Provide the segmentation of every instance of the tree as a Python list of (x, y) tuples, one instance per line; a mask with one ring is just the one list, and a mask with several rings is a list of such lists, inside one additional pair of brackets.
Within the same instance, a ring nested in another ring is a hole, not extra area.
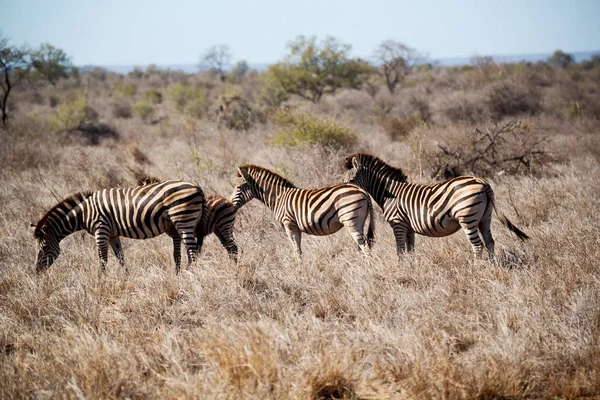
[(387, 87), (390, 93), (394, 93), (396, 86), (404, 80), (406, 76), (412, 72), (413, 68), (422, 57), (416, 50), (407, 46), (402, 43), (392, 40), (386, 40), (380, 44), (378, 48), (375, 50), (373, 58), (375, 59), (377, 65), (376, 70), (377, 74), (385, 78)]
[(350, 45), (340, 43), (336, 38), (329, 37), (317, 44), (316, 37), (299, 36), (287, 45), (291, 52), (284, 60), (270, 67), (267, 74), (282, 87), (285, 92), (299, 96), (315, 103), (319, 101), (324, 94), (332, 93), (341, 88), (351, 88), (356, 89), (360, 88), (367, 78), (370, 71), (369, 65), (364, 61), (349, 57)]
[(62, 49), (57, 48), (47, 43), (42, 43), (39, 48), (31, 53), (31, 62), (34, 69), (54, 86), (55, 86), (59, 79), (68, 77), (70, 72), (73, 67), (71, 60)]
[(0, 30), (0, 87), (2, 90), (2, 100), (0, 104), (3, 125), (6, 127), (8, 119), (8, 99), (12, 89), (21, 83), (28, 73), (30, 68), (30, 63), (28, 57), (29, 52), (27, 48), (23, 47), (18, 48), (9, 44), (9, 40)]
[(556, 50), (553, 54), (548, 60), (550, 64), (557, 66), (561, 68), (565, 68), (572, 64), (574, 61), (573, 56), (564, 52), (560, 50)]
[(208, 69), (213, 72), (219, 75), (221, 80), (224, 81), (226, 77), (224, 70), (224, 67), (231, 62), (232, 57), (231, 52), (229, 46), (225, 45), (214, 45), (206, 50), (202, 56), (199, 67), (201, 70)]

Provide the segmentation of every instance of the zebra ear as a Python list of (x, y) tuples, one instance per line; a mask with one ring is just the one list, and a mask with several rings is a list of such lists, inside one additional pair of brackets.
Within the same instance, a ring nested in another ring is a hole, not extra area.
[(360, 166), (357, 159), (355, 158), (357, 157), (353, 157), (352, 160), (352, 165), (355, 170), (359, 170)]
[(247, 179), (247, 175), (248, 177), (247, 173), (240, 168), (238, 166), (237, 170), (238, 172), (238, 176), (244, 179), (245, 182)]
[(36, 224), (35, 226), (32, 222), (30, 225), (30, 226), (35, 229), (36, 228)]

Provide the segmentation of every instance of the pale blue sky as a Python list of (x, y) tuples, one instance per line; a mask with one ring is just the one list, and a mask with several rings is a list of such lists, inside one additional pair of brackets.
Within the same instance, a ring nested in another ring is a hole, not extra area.
[(251, 63), (272, 63), (286, 55), (286, 43), (300, 34), (321, 36), (332, 35), (353, 46), (353, 55), (368, 58), (379, 43), (386, 39), (398, 40), (429, 54), (430, 58), (468, 57), (474, 54), (491, 55), (546, 53), (559, 49), (569, 52), (600, 50), (600, 0), (456, 0), (452, 1), (398, 0), (393, 1), (377, 0), (362, 1), (354, 0), (254, 0), (204, 1), (182, 0), (0, 0), (0, 29), (16, 44), (26, 43), (35, 47), (44, 42), (60, 47), (72, 57), (75, 64), (117, 65), (178, 64), (197, 63), (202, 52), (213, 44), (229, 44), (235, 60), (244, 59)]

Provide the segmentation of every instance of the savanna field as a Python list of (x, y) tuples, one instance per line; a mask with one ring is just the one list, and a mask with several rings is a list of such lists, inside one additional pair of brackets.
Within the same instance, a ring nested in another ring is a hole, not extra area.
[[(561, 67), (548, 64), (497, 64), (484, 59), (470, 67), (420, 67), (391, 93), (381, 80), (371, 79), (359, 89), (341, 89), (314, 102), (280, 92), (261, 72), (236, 69), (224, 80), (210, 73), (187, 74), (151, 68), (120, 75), (97, 68), (51, 84), (21, 85), (12, 92), (9, 126), (0, 133), (0, 398), (63, 398), (448, 399), (505, 399), (598, 398), (600, 394), (600, 229), (600, 64), (591, 62)], [(274, 170), (300, 187), (313, 188), (342, 182), (345, 156), (359, 152), (371, 153), (404, 170), (412, 182), (433, 183), (457, 174), (474, 174), (490, 181), (494, 189), (498, 208), (532, 238), (522, 243), (494, 217), (492, 224), (497, 262), (474, 261), (469, 243), (462, 231), (445, 238), (416, 237), (415, 252), (397, 259), (393, 232), (376, 207), (375, 247), (367, 257), (360, 254), (346, 230), (324, 237), (302, 236), (303, 260), (298, 261), (284, 232), (267, 207), (255, 200), (239, 209), (234, 232), (240, 250), (239, 263), (232, 262), (214, 234), (205, 239), (200, 260), (175, 274), (171, 240), (165, 235), (149, 240), (122, 239), (129, 273), (125, 275), (111, 251), (106, 273), (101, 275), (95, 241), (87, 234), (79, 232), (61, 242), (62, 254), (46, 273), (36, 274), (34, 266), (37, 249), (32, 227), (58, 200), (78, 191), (134, 186), (141, 176), (196, 181), (207, 195), (229, 196), (237, 183), (236, 166), (252, 163)]]

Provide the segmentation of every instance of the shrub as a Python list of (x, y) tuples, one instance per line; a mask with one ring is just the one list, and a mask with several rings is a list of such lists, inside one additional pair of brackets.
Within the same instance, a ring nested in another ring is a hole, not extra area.
[(225, 98), (213, 114), (217, 122), (226, 125), (229, 129), (240, 130), (248, 130), (256, 119), (256, 114), (241, 97), (237, 96), (230, 98)]
[(460, 141), (449, 145), (438, 145), (439, 149), (430, 162), (434, 177), (446, 179), (460, 175), (471, 174), (483, 177), (489, 177), (498, 173), (519, 174), (541, 174), (550, 162), (555, 160), (543, 149), (548, 137), (534, 133), (530, 126), (520, 121), (511, 121), (505, 124), (488, 126), (482, 129), (477, 128), (465, 136), (461, 136)]
[(109, 139), (118, 140), (120, 136), (117, 130), (111, 125), (95, 121), (84, 120), (77, 128), (73, 133), (74, 133), (82, 139), (89, 145), (99, 145), (101, 139)]
[(530, 90), (526, 87), (506, 82), (492, 85), (488, 93), (486, 102), (492, 117), (498, 120), (506, 116), (513, 116), (521, 114), (536, 114), (541, 108), (540, 102), (538, 94)]
[(72, 131), (78, 128), (83, 121), (87, 119), (93, 120), (97, 117), (97, 113), (88, 106), (88, 101), (86, 95), (80, 95), (72, 101), (58, 105), (54, 113), (51, 118), (51, 123), (56, 129), (64, 131)]
[(133, 109), (141, 118), (144, 122), (149, 122), (149, 121), (152, 117), (154, 113), (154, 109), (153, 105), (144, 100), (140, 100), (133, 104)]
[(390, 139), (395, 141), (403, 139), (407, 137), (419, 124), (423, 122), (418, 113), (416, 113), (410, 116), (402, 118), (394, 117), (385, 117), (380, 120), (380, 124), (388, 135)]
[(57, 96), (53, 95), (50, 95), (48, 101), (49, 99), (49, 104), (51, 108), (55, 108), (60, 102), (60, 100)]
[(113, 104), (113, 116), (116, 118), (131, 118), (133, 113), (132, 108), (129, 102), (117, 102)]
[(331, 119), (314, 117), (308, 113), (295, 113), (288, 110), (279, 110), (273, 117), (273, 121), (281, 128), (272, 138), (272, 142), (277, 145), (295, 147), (301, 145), (320, 145), (325, 147), (338, 148), (346, 148), (356, 144), (358, 136), (358, 132)]
[(162, 103), (163, 99), (162, 93), (159, 90), (155, 89), (150, 89), (152, 90), (147, 90), (144, 94), (144, 98), (154, 105)]
[(483, 107), (475, 101), (472, 101), (462, 97), (452, 100), (448, 106), (443, 111), (443, 115), (449, 119), (453, 123), (461, 122), (476, 123), (484, 119), (485, 111)]
[(178, 111), (201, 119), (206, 113), (208, 108), (207, 100), (204, 92), (200, 89), (195, 89), (181, 82), (170, 86), (168, 90), (169, 95), (175, 103), (175, 106)]
[(134, 83), (128, 82), (122, 81), (124, 80), (120, 80), (115, 83), (113, 91), (113, 95), (116, 97), (127, 96), (133, 96), (135, 95), (137, 91), (137, 87)]

